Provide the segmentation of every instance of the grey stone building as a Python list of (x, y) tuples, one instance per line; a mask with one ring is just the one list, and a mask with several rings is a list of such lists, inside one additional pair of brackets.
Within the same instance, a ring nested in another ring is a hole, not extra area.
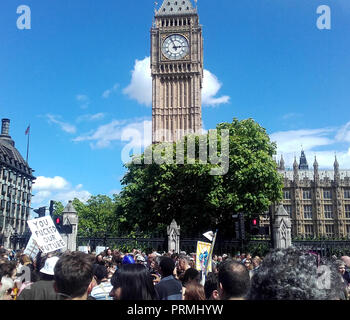
[(313, 165), (313, 169), (309, 169), (304, 151), (302, 151), (299, 164), (295, 157), (293, 168), (287, 170), (283, 157), (279, 162), (279, 172), (283, 175), (284, 179), (283, 199), (282, 204), (291, 217), (292, 225), (292, 237), (322, 237), (337, 238), (350, 237), (350, 170), (340, 170), (336, 156), (332, 170), (319, 170), (319, 166), (316, 157)]
[(152, 143), (178, 141), (187, 134), (194, 133), (201, 133), (202, 127), (201, 102), (201, 91), (203, 83), (203, 46), (202, 29), (196, 9), (190, 0), (164, 0), (160, 8), (155, 11), (154, 23), (151, 32), (151, 63), (152, 85)]
[(9, 237), (16, 233), (20, 235), (24, 234), (28, 227), (26, 222), (29, 218), (30, 214), (30, 208), (32, 193), (32, 184), (35, 179), (33, 175), (33, 171), (29, 166), (15, 147), (15, 143), (9, 134), (10, 119), (2, 119), (2, 123), (0, 139), (0, 238), (0, 242), (4, 243), (8, 242)]

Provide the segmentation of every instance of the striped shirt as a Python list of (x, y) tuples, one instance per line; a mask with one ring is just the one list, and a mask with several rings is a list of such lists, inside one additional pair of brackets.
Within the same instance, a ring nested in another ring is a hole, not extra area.
[(107, 282), (103, 282), (93, 288), (90, 295), (97, 300), (113, 300), (113, 297), (110, 297), (109, 294), (113, 287), (109, 281), (105, 281)]

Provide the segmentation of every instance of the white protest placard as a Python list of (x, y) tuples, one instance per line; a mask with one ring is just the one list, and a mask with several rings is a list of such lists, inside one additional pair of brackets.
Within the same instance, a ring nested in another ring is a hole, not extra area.
[(39, 248), (34, 240), (32, 236), (31, 236), (26, 247), (24, 251), (24, 254), (28, 255), (30, 258), (34, 259), (40, 251)]
[(78, 249), (78, 251), (83, 252), (88, 254), (89, 252), (89, 247), (87, 246), (79, 246)]
[(97, 255), (106, 250), (106, 247), (101, 246), (97, 246), (96, 249), (96, 255)]
[(35, 241), (40, 249), (43, 253), (47, 253), (55, 251), (67, 247), (61, 236), (57, 230), (50, 216), (46, 216), (40, 218), (27, 221), (29, 227), (32, 233), (32, 236)]

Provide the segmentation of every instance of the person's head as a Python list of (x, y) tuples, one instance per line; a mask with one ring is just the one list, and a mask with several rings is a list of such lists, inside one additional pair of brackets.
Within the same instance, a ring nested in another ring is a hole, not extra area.
[(209, 273), (206, 279), (204, 287), (205, 292), (206, 300), (219, 300), (219, 293), (218, 288), (219, 290), (218, 275), (215, 273)]
[(217, 261), (218, 258), (217, 255), (213, 255), (212, 259), (213, 261)]
[(129, 264), (135, 264), (135, 261), (133, 257), (131, 256), (133, 255), (125, 255), (122, 261), (123, 266), (124, 265)]
[(135, 258), (136, 258), (136, 263), (138, 264), (142, 264), (143, 266), (145, 262), (145, 258), (140, 254), (137, 254)]
[(108, 272), (106, 267), (102, 265), (96, 264), (94, 264), (93, 267), (93, 272), (95, 279), (98, 284), (100, 284), (102, 280), (107, 279), (108, 275)]
[(190, 269), (190, 258), (186, 255), (181, 255), (179, 258), (179, 266), (180, 270), (183, 270), (184, 271), (188, 269), (189, 267)]
[(205, 300), (205, 294), (204, 287), (200, 284), (197, 282), (191, 282), (187, 284), (184, 296), (184, 300)]
[(250, 291), (248, 295), (248, 300), (331, 300), (340, 298), (341, 277), (332, 264), (324, 264), (317, 268), (317, 257), (309, 253), (303, 252), (295, 248), (291, 247), (286, 249), (277, 249), (272, 251), (265, 257), (258, 270), (253, 275)]
[(255, 256), (252, 260), (252, 264), (254, 268), (256, 268), (261, 264), (262, 260), (259, 256)]
[(0, 257), (4, 257), (8, 258), (8, 250), (7, 250), (4, 248), (0, 248)]
[(98, 254), (95, 259), (95, 262), (101, 264), (103, 264), (104, 263), (103, 256), (102, 254)]
[(55, 265), (54, 272), (55, 287), (57, 292), (68, 298), (73, 299), (86, 299), (87, 297), (90, 285), (93, 279), (93, 265), (88, 255), (82, 252), (71, 252), (62, 255)]
[(186, 270), (183, 277), (183, 286), (187, 287), (187, 284), (191, 282), (195, 282), (199, 283), (200, 281), (200, 275), (199, 271), (193, 268), (190, 268)]
[(236, 261), (228, 259), (221, 264), (219, 268), (218, 278), (219, 280), (219, 292), (221, 300), (238, 299), (244, 299), (249, 291), (250, 285), (250, 280), (249, 273), (246, 267), (242, 264)]
[(344, 275), (346, 270), (346, 266), (344, 262), (345, 261), (340, 260), (336, 260), (335, 262), (335, 266), (337, 267), (338, 272), (342, 275)]
[(252, 270), (253, 268), (252, 261), (250, 259), (246, 258), (244, 262), (245, 267), (249, 270)]
[(109, 248), (106, 249), (106, 254), (107, 256), (111, 256), (112, 254), (112, 250)]
[(20, 255), (19, 260), (19, 262), (23, 265), (27, 265), (32, 263), (31, 259), (25, 254), (21, 254), (23, 255)]
[(5, 276), (3, 276), (1, 280), (0, 289), (0, 300), (13, 300), (13, 297), (12, 292), (15, 286), (15, 283), (13, 279), (9, 277)]
[(126, 264), (121, 266), (114, 274), (111, 281), (113, 288), (110, 293), (114, 300), (157, 300), (157, 294), (154, 287), (153, 282), (151, 275), (147, 269), (143, 266), (139, 264)]
[(0, 279), (1, 281), (1, 277), (7, 277), (12, 279), (15, 280), (17, 271), (16, 268), (16, 263), (13, 261), (9, 261), (7, 260), (6, 262), (0, 265)]
[(347, 268), (350, 268), (350, 257), (348, 256), (342, 256), (341, 259), (345, 264)]
[(163, 277), (167, 277), (173, 275), (175, 267), (175, 263), (174, 260), (168, 257), (162, 257), (159, 264), (160, 272), (162, 276)]

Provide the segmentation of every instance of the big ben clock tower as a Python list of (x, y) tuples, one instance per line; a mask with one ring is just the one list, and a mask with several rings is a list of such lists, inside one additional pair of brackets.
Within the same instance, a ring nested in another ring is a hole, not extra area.
[(154, 24), (151, 30), (151, 62), (152, 84), (152, 143), (179, 141), (185, 134), (195, 133), (201, 133), (202, 126), (201, 107), (201, 94), (203, 75), (203, 45), (202, 32), (197, 11), (193, 6), (191, 0), (165, 0), (160, 8), (156, 10)]

